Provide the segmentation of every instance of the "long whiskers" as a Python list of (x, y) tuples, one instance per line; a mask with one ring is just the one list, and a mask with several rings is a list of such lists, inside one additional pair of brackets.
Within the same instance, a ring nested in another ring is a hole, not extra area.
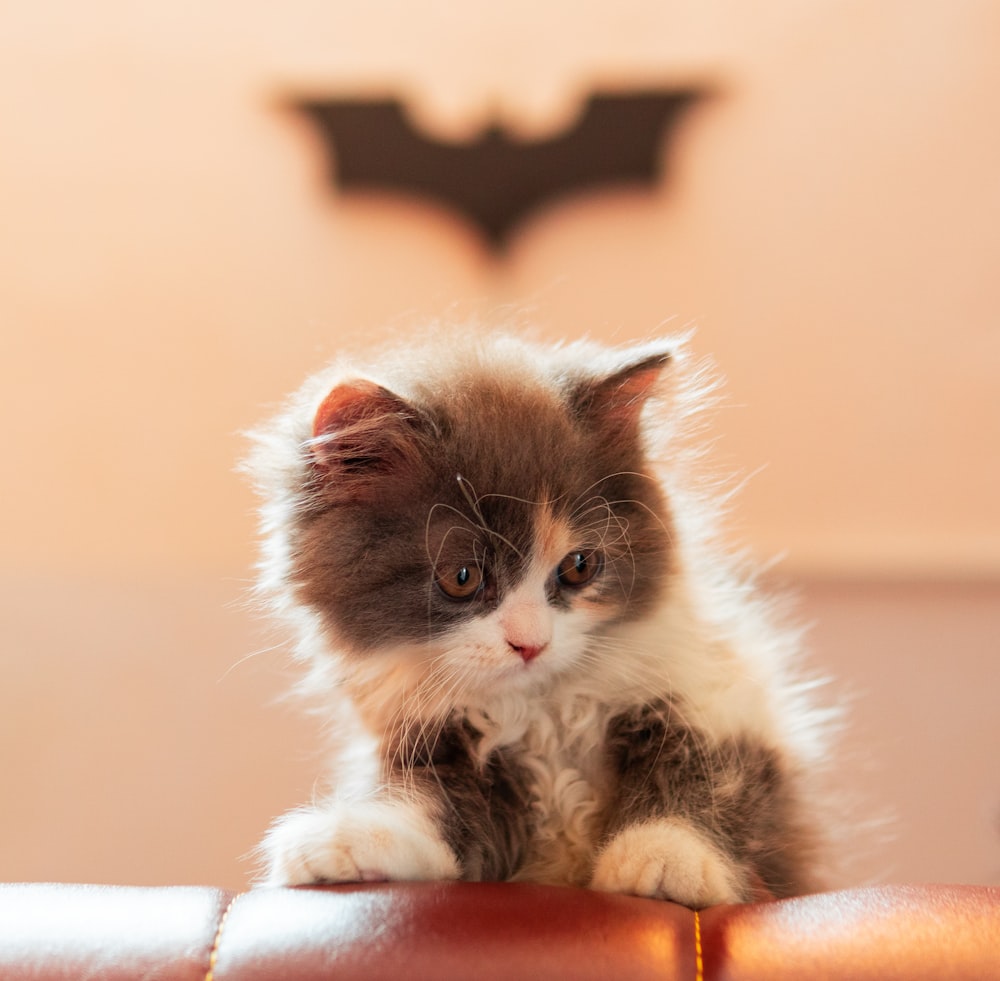
[(388, 761), (389, 767), (407, 788), (416, 790), (418, 781), (415, 770), (420, 767), (422, 779), (434, 779), (440, 786), (441, 778), (436, 767), (431, 765), (439, 743), (450, 719), (459, 711), (464, 692), (469, 686), (468, 672), (452, 661), (449, 650), (437, 652), (427, 663), (426, 672), (414, 688), (404, 693), (386, 727), (386, 739), (392, 754)]
[(570, 514), (571, 520), (576, 517), (583, 508), (595, 500), (605, 501), (609, 507), (625, 505), (632, 505), (645, 510), (669, 537), (671, 529), (656, 510), (641, 500), (635, 499), (624, 499), (610, 500), (601, 494), (595, 494), (585, 497), (589, 492), (600, 485), (621, 477), (632, 477), (647, 481), (651, 484), (659, 486), (659, 479), (651, 474), (638, 471), (618, 471), (606, 475), (593, 482), (577, 496), (577, 501), (581, 502)]

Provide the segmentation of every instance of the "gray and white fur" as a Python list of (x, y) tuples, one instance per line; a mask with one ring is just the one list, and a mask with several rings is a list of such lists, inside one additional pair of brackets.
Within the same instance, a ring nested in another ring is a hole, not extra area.
[(415, 879), (513, 880), (571, 884), (674, 900), (692, 907), (801, 893), (818, 887), (823, 823), (809, 781), (825, 757), (825, 713), (810, 704), (810, 686), (797, 681), (798, 634), (777, 625), (768, 605), (714, 540), (715, 513), (704, 492), (690, 482), (685, 427), (699, 403), (703, 378), (687, 368), (684, 344), (669, 339), (615, 350), (588, 343), (546, 346), (516, 336), (477, 334), (469, 340), (451, 332), (411, 347), (380, 352), (369, 364), (339, 362), (309, 381), (274, 421), (257, 433), (250, 469), (263, 500), (260, 592), (297, 633), (299, 655), (310, 667), (308, 685), (332, 731), (330, 794), (277, 820), (262, 844), (268, 884)]

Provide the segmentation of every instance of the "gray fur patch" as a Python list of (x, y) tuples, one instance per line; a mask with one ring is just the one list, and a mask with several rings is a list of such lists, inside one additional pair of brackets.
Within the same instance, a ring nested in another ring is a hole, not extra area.
[(433, 735), (410, 738), (406, 746), (397, 746), (384, 757), (389, 760), (389, 781), (409, 782), (434, 800), (441, 812), (441, 832), (459, 860), (464, 879), (474, 881), (497, 881), (511, 878), (524, 860), (533, 828), (533, 815), (527, 788), (528, 776), (517, 763), (515, 753), (509, 749), (495, 750), (483, 761), (478, 760), (477, 745), (482, 736), (466, 720), (452, 719)]
[(615, 716), (607, 727), (607, 761), (614, 790), (608, 804), (604, 835), (608, 837), (633, 824), (654, 818), (678, 816), (701, 828), (740, 869), (749, 892), (756, 877), (775, 897), (801, 894), (811, 887), (802, 877), (812, 845), (811, 837), (797, 816), (785, 766), (777, 751), (746, 738), (715, 744), (685, 722), (677, 707), (668, 701), (658, 701)]

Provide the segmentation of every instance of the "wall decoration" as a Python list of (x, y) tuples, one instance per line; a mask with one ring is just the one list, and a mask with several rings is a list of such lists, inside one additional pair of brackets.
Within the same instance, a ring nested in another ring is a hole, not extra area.
[(502, 251), (516, 225), (530, 213), (558, 197), (612, 183), (651, 186), (662, 176), (668, 139), (686, 110), (705, 94), (697, 90), (667, 90), (591, 95), (573, 126), (542, 140), (517, 140), (495, 123), (466, 143), (433, 139), (414, 125), (400, 100), (325, 98), (295, 100), (292, 104), (317, 126), (325, 141), (333, 184), (345, 193), (361, 189), (421, 195), (458, 211), (475, 224), (493, 250)]

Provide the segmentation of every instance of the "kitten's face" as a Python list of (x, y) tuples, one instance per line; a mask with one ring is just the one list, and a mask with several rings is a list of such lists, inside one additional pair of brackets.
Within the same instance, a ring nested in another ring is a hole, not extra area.
[(375, 659), (387, 650), (420, 650), (428, 671), (457, 694), (537, 686), (600, 654), (587, 652), (588, 638), (604, 624), (642, 615), (659, 595), (670, 561), (666, 509), (656, 482), (645, 473), (638, 428), (641, 407), (665, 357), (647, 360), (611, 377), (557, 386), (481, 373), (445, 390), (428, 385), (404, 399), (367, 381), (348, 382), (333, 389), (316, 414), (303, 517), (295, 537), (299, 596), (320, 613), (339, 647), (356, 658)]

